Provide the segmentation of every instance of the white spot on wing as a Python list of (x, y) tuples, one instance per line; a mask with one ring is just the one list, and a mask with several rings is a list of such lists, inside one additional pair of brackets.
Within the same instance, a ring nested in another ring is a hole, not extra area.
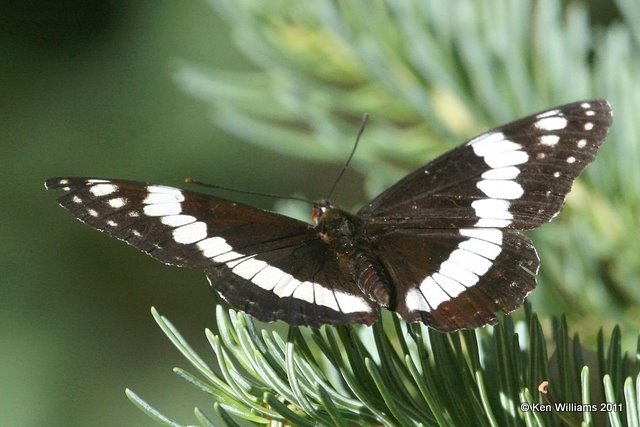
[(230, 250), (214, 257), (212, 257), (212, 261), (219, 263), (225, 263), (230, 268), (232, 268), (239, 263), (246, 259), (246, 256), (244, 255)]
[[(491, 133), (484, 134), (474, 138), (467, 143), (467, 145), (474, 146), (474, 150), (475, 154), (482, 156), (482, 154), (478, 154), (475, 150), (477, 149), (481, 149), (482, 144), (489, 144), (504, 140), (504, 134), (501, 132), (493, 132)], [(478, 147), (475, 146), (478, 145)]]
[(467, 269), (479, 276), (484, 275), (492, 265), (491, 261), (474, 253), (467, 250), (458, 248), (451, 253), (449, 260), (457, 264), (462, 268)]
[(294, 298), (306, 301), (310, 303), (314, 303), (314, 284), (310, 282), (306, 281), (303, 282), (297, 287), (292, 296)]
[(584, 129), (588, 131), (592, 130), (594, 126), (595, 125), (591, 122), (588, 122), (584, 124)]
[(576, 159), (575, 157), (571, 156), (569, 156), (566, 160), (566, 162), (570, 164), (575, 163)]
[(518, 150), (514, 151), (511, 151), (499, 153), (491, 154), (484, 157), (485, 163), (493, 169), (498, 168), (526, 163), (529, 158), (528, 154), (523, 151)]
[(160, 218), (161, 223), (168, 226), (173, 227), (177, 227), (192, 223), (196, 221), (196, 218), (190, 215), (168, 215)]
[(540, 143), (544, 145), (550, 146), (554, 146), (559, 142), (560, 138), (558, 135), (553, 135), (549, 134), (547, 135), (542, 135), (540, 138)]
[(546, 117), (555, 116), (556, 116), (560, 114), (560, 110), (556, 109), (552, 109), (554, 110), (550, 110), (537, 115), (536, 118), (541, 119)]
[(580, 148), (584, 148), (587, 144), (587, 143), (586, 139), (580, 139), (577, 143), (577, 147)]
[(231, 246), (227, 244), (226, 240), (220, 237), (212, 237), (202, 240), (197, 243), (197, 246), (201, 251), (203, 255), (208, 258), (212, 258), (228, 252), (232, 250)]
[(297, 287), (302, 283), (291, 276), (289, 280), (283, 281), (279, 281), (279, 283), (274, 287), (273, 292), (278, 296), (282, 298), (291, 296), (295, 291)]
[(184, 225), (173, 230), (173, 238), (177, 243), (184, 244), (190, 244), (205, 239), (207, 236), (207, 225), (203, 222), (199, 221), (191, 224)]
[[(363, 298), (349, 294), (331, 290), (323, 287), (319, 284), (307, 281), (301, 282), (290, 275), (275, 267), (266, 267), (253, 277), (252, 281), (262, 288), (270, 290), (281, 298), (291, 297), (324, 306), (336, 311), (341, 311), (346, 313), (359, 312), (370, 312), (371, 308)], [(248, 276), (254, 272), (247, 268), (246, 275)], [(242, 263), (232, 270), (235, 272)], [(340, 301), (338, 306), (336, 298)]]
[(475, 211), (477, 216), (481, 218), (498, 219), (511, 219), (513, 218), (509, 210), (510, 205), (508, 201), (497, 199), (482, 199), (474, 201), (471, 205)]
[(414, 288), (408, 291), (405, 298), (405, 303), (407, 307), (410, 311), (420, 311), (429, 312), (431, 309), (427, 303), (425, 299), (418, 289)]
[(236, 274), (248, 280), (252, 279), (258, 272), (267, 266), (267, 263), (263, 261), (251, 258), (247, 258), (233, 267), (232, 271)]
[(82, 199), (76, 195), (75, 194), (72, 198), (72, 201), (77, 204), (78, 204), (82, 203)]
[(520, 198), (524, 192), (523, 188), (515, 181), (505, 180), (482, 180), (476, 183), (476, 185), (486, 196), (496, 199), (506, 199), (511, 200)]
[(126, 200), (125, 199), (121, 197), (116, 197), (118, 198), (113, 198), (109, 200), (108, 199), (108, 203), (112, 208), (117, 209), (121, 208), (126, 204)]
[(173, 203), (166, 203), (152, 204), (144, 206), (143, 211), (147, 216), (159, 216), (176, 215), (182, 213), (182, 208), (180, 203), (175, 202)]
[(520, 171), (517, 167), (513, 166), (508, 166), (510, 167), (505, 167), (501, 168), (491, 169), (483, 173), (481, 176), (483, 179), (500, 180), (510, 180), (514, 179), (519, 175)]
[(159, 186), (148, 186), (147, 189), (148, 193), (147, 197), (143, 201), (143, 203), (149, 205), (155, 204), (170, 203), (180, 202), (184, 201), (184, 196), (181, 190), (169, 187)]
[(497, 245), (501, 245), (502, 241), (503, 233), (498, 229), (492, 229), (488, 228), (484, 229), (469, 228), (467, 229), (460, 229), (459, 232), (462, 236), (471, 237), (493, 243)]
[(97, 184), (90, 187), (89, 190), (94, 196), (99, 197), (105, 196), (110, 194), (116, 192), (118, 188), (116, 185), (112, 184), (103, 183), (101, 184)]
[(471, 146), (475, 154), (482, 157), (495, 154), (509, 152), (519, 150), (522, 146), (509, 140), (504, 139), (486, 138), (473, 143)]
[(420, 290), (426, 299), (429, 306), (435, 309), (442, 303), (451, 299), (435, 281), (430, 275), (424, 280), (420, 286)]
[(563, 129), (567, 126), (568, 122), (566, 118), (557, 116), (551, 116), (549, 117), (544, 117), (535, 122), (534, 126), (539, 129), (549, 131)]
[(107, 183), (111, 182), (110, 181), (102, 179), (89, 179), (85, 182), (92, 184)]
[(99, 215), (97, 211), (91, 208), (90, 208), (88, 209), (87, 210), (88, 214), (93, 217), (98, 217), (98, 215)]
[(434, 273), (432, 276), (433, 279), (448, 296), (453, 297), (458, 295), (466, 290), (465, 286), (464, 286), (458, 281), (446, 276), (439, 273)]
[(474, 285), (478, 282), (479, 278), (476, 274), (456, 264), (448, 259), (449, 260), (444, 261), (439, 268), (439, 273), (457, 282), (465, 287), (469, 287)]
[(587, 102), (585, 102), (581, 104), (581, 106), (584, 110), (585, 109), (591, 108), (591, 104)]
[[(314, 287), (314, 296), (316, 304), (322, 305), (331, 309), (335, 311), (340, 311), (339, 307), (336, 301), (336, 297), (334, 292), (318, 284)], [(370, 311), (369, 309), (365, 311)]]
[(339, 291), (334, 291), (341, 311), (345, 313), (366, 312), (371, 312), (372, 310), (370, 306), (364, 298), (356, 295), (354, 295)]
[(118, 225), (118, 223), (112, 220), (108, 220), (106, 221), (107, 225), (108, 225), (112, 227), (117, 227)]
[(291, 275), (286, 273), (284, 273), (273, 285), (269, 285), (271, 286), (271, 291), (277, 295), (278, 296), (282, 296), (280, 295), (281, 289), (283, 289), (289, 282), (293, 281), (295, 286), (300, 283), (300, 282)]
[(251, 280), (253, 283), (266, 290), (272, 290), (275, 285), (284, 277), (285, 273), (278, 268), (268, 265), (258, 272)]
[(475, 253), (489, 259), (494, 260), (501, 253), (502, 249), (500, 246), (486, 241), (474, 238), (461, 242), (458, 247)]

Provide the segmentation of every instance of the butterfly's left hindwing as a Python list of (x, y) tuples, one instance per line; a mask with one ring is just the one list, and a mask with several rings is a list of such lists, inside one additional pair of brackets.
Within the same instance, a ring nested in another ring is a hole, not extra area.
[(450, 331), (475, 327), (496, 322), (496, 311), (509, 312), (519, 307), (524, 299), (536, 286), (535, 278), (539, 265), (539, 260), (535, 249), (528, 238), (516, 231), (485, 228), (481, 229), (471, 229), (449, 230), (404, 229), (380, 236), (375, 241), (376, 253), (388, 272), (395, 286), (396, 294), (396, 305), (392, 309), (407, 321), (421, 321), (441, 331)]

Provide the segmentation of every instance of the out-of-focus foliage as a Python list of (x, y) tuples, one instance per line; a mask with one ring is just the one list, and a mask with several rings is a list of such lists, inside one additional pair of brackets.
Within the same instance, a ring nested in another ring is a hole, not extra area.
[[(640, 230), (640, 131), (640, 81), (640, 54), (635, 21), (640, 5), (630, 0), (618, 2), (622, 17), (605, 25), (591, 25), (589, 12), (582, 2), (572, 2), (564, 8), (561, 3), (547, 0), (533, 2), (345, 1), (300, 2), (283, 0), (272, 2), (211, 0), (211, 4), (231, 22), (237, 44), (259, 66), (261, 71), (242, 73), (185, 64), (176, 77), (185, 90), (211, 105), (216, 125), (245, 140), (291, 156), (318, 161), (341, 163), (347, 156), (363, 111), (372, 116), (352, 166), (363, 176), (366, 192), (371, 198), (412, 169), (478, 133), (524, 115), (563, 103), (593, 97), (607, 98), (614, 107), (614, 126), (597, 160), (576, 183), (562, 215), (533, 235), (542, 260), (540, 287), (532, 296), (536, 309), (550, 314), (565, 311), (570, 319), (588, 317), (590, 325), (614, 321), (633, 328), (640, 313), (640, 242), (635, 231)], [(348, 207), (362, 204), (365, 200), (343, 202)]]
[[(216, 413), (231, 425), (239, 418), (258, 424), (325, 425), (375, 424), (384, 425), (592, 425), (638, 425), (638, 354), (623, 356), (619, 348), (636, 344), (640, 298), (640, 215), (640, 121), (640, 73), (639, 4), (630, 0), (617, 1), (621, 15), (611, 22), (595, 25), (583, 2), (525, 1), (454, 2), (430, 1), (210, 1), (214, 8), (230, 21), (237, 44), (260, 69), (246, 74), (184, 63), (176, 77), (184, 89), (211, 106), (215, 123), (226, 131), (262, 147), (305, 160), (340, 163), (346, 158), (363, 111), (372, 116), (352, 167), (362, 175), (366, 193), (371, 197), (416, 166), (482, 131), (537, 110), (572, 101), (597, 97), (608, 98), (614, 107), (615, 125), (597, 160), (576, 184), (562, 215), (533, 236), (543, 261), (540, 285), (531, 298), (539, 316), (566, 313), (562, 321), (540, 321), (530, 311), (517, 335), (509, 318), (493, 329), (442, 336), (419, 325), (407, 326), (395, 319), (371, 328), (324, 328), (320, 331), (291, 329), (287, 339), (256, 328), (245, 316), (218, 311), (218, 334), (208, 333), (220, 374), (201, 360), (163, 317), (155, 316), (176, 345), (199, 370), (200, 378), (181, 370), (177, 373), (214, 397)], [(599, 403), (604, 401), (621, 403), (623, 412), (522, 412), (523, 403)], [(170, 422), (130, 391), (129, 397), (157, 419)], [(538, 392), (538, 386), (548, 379), (549, 392)], [(206, 416), (197, 409), (200, 424), (209, 425)], [(621, 323), (624, 340), (614, 323)], [(581, 332), (570, 338), (568, 330)], [(347, 206), (364, 202), (349, 200)]]

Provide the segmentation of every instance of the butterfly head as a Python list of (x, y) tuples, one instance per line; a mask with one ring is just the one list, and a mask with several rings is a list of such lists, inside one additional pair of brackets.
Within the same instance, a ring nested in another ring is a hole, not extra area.
[(332, 211), (338, 209), (334, 204), (327, 200), (318, 201), (313, 203), (313, 205), (311, 213), (311, 217), (313, 224), (317, 226), (322, 221), (324, 217)]

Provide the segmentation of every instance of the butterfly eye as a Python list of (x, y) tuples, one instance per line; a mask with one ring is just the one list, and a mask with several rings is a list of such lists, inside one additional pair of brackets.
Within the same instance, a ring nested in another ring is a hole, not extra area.
[(327, 201), (318, 202), (314, 203), (312, 208), (311, 215), (312, 221), (316, 226), (321, 222), (323, 217), (335, 207), (331, 203)]
[(318, 224), (323, 213), (322, 209), (318, 204), (314, 204), (311, 213), (311, 218), (314, 225), (318, 225)]

